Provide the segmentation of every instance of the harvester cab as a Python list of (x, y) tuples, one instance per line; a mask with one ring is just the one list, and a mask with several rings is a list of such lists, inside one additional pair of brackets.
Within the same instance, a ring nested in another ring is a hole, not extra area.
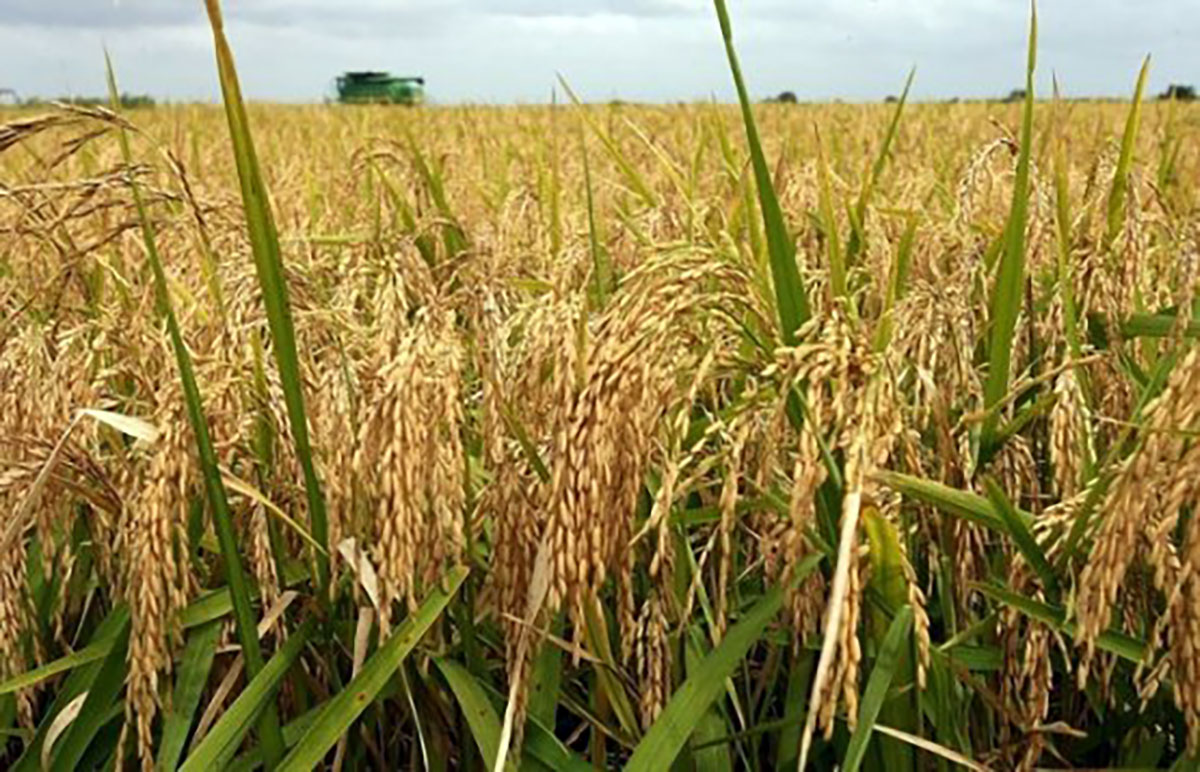
[(362, 103), (416, 105), (424, 102), (424, 78), (394, 76), (387, 72), (375, 71), (351, 71), (338, 76), (336, 82), (338, 101), (345, 104), (364, 104)]

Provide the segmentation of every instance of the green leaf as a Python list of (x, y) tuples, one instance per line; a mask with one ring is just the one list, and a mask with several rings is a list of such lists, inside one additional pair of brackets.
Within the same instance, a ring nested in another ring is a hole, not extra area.
[(985, 489), (989, 500), (997, 512), (1001, 515), (1010, 536), (1025, 559), (1038, 575), (1052, 602), (1057, 602), (1061, 591), (1057, 576), (1026, 523), (1017, 513), (1015, 509), (996, 481), (989, 475), (984, 478)]
[[(308, 729), (320, 714), (324, 705), (319, 705), (310, 709), (284, 726), (282, 730), (285, 746), (290, 749)], [(262, 756), (261, 749), (254, 748), (239, 756), (228, 765), (223, 772), (250, 772), (262, 765)]]
[(586, 148), (581, 141), (581, 153), (583, 160), (584, 177), (588, 223), (589, 246), (593, 264), (592, 291), (596, 308), (603, 309), (607, 303), (608, 296), (615, 287), (615, 274), (612, 263), (607, 251), (600, 242), (595, 214), (592, 183), (589, 160)]
[[(989, 370), (984, 392), (984, 405), (988, 410), (1007, 395), (1012, 350), (1017, 317), (1022, 305), (1024, 282), (1025, 236), (1029, 199), (1029, 184), (1033, 136), (1034, 78), (1037, 44), (1037, 21), (1036, 6), (1031, 6), (1026, 75), (1026, 89), (1017, 168), (1014, 183), (1011, 209), (1004, 238), (1004, 248), (1001, 256), (991, 300), (992, 335), (989, 350)], [(995, 434), (999, 418), (998, 412), (991, 412), (984, 421), (980, 441), (980, 457), (985, 460), (994, 450)]]
[(724, 0), (714, 0), (728, 61), (737, 91), (753, 167), (768, 245), (768, 249), (780, 323), (781, 337), (785, 345), (794, 345), (796, 331), (811, 316), (810, 305), (796, 264), (795, 245), (788, 231), (761, 145), (749, 98), (733, 43), (731, 25)]
[[(12, 772), (39, 772), (41, 768), (40, 758), (44, 742), (52, 725), (61, 711), (81, 694), (90, 690), (103, 666), (103, 661), (97, 660), (77, 667), (71, 671), (69, 676), (57, 687), (53, 701), (45, 713), (32, 740), (27, 744), (23, 753), (12, 768)], [(110, 640), (114, 642), (127, 634), (130, 622), (127, 606), (120, 606), (108, 614), (95, 631), (92, 637), (96, 641)]]
[[(529, 717), (549, 727), (555, 726), (555, 722), (562, 671), (562, 651), (560, 647), (552, 645), (541, 646), (541, 650), (536, 656), (530, 676), (527, 709)], [(563, 615), (560, 611), (551, 622), (550, 631), (556, 635), (561, 633), (563, 625)]]
[(408, 144), (414, 167), (424, 183), (435, 206), (444, 223), (443, 228), (443, 241), (447, 258), (454, 258), (468, 247), (466, 236), (446, 197), (441, 165), (437, 163), (429, 163), (416, 140), (409, 134)]
[(857, 723), (849, 742), (842, 766), (844, 772), (857, 772), (865, 754), (874, 725), (885, 700), (895, 672), (901, 661), (905, 644), (913, 623), (912, 608), (905, 604), (894, 617), (887, 631), (865, 690), (862, 694)]
[[(202, 595), (180, 612), (180, 625), (186, 630), (226, 616), (234, 608), (229, 587), (222, 587)], [(307, 580), (310, 572), (305, 568), (288, 565), (285, 569), (282, 585), (286, 587), (297, 585)], [(258, 599), (260, 592), (257, 587), (252, 587), (249, 593), (251, 599)]]
[(165, 772), (176, 770), (191, 731), (194, 716), (210, 674), (222, 625), (218, 620), (212, 620), (194, 630), (189, 636), (175, 679), (175, 691), (168, 710), (164, 718), (162, 736), (160, 740), (157, 767)]
[[(485, 691), (466, 668), (453, 661), (435, 657), (434, 661), (442, 673), (459, 703), (477, 746), (482, 754), (486, 768), (490, 770), (494, 768), (500, 741), (500, 721)], [(511, 760), (504, 766), (508, 769), (514, 769)]]
[(535, 720), (531, 720), (527, 725), (523, 752), (526, 760), (533, 758), (556, 772), (593, 772), (593, 767), (570, 750), (549, 730)]
[[(626, 767), (626, 772), (647, 772), (668, 769), (709, 707), (725, 691), (725, 681), (739, 665), (751, 647), (760, 640), (767, 625), (775, 618), (782, 606), (785, 588), (777, 586), (765, 592), (756, 604), (734, 625), (729, 628), (721, 642), (675, 692), (661, 714), (638, 744)], [(792, 581), (792, 587), (814, 570), (821, 559), (821, 555), (813, 555), (800, 564)]]
[(596, 684), (608, 706), (616, 716), (623, 732), (632, 737), (636, 737), (639, 729), (636, 712), (623, 683), (616, 675), (619, 670), (611, 645), (608, 622), (603, 608), (597, 603), (586, 603), (585, 608), (585, 621), (584, 640), (587, 647), (600, 661), (593, 668), (596, 679)]
[(283, 680), (302, 652), (314, 628), (314, 622), (308, 621), (290, 634), (284, 644), (245, 687), (208, 733), (190, 753), (181, 769), (185, 772), (223, 768), (237, 750), (252, 724), (265, 707), (274, 703), (274, 697)]
[[(904, 557), (898, 529), (874, 505), (862, 507), (861, 523), (869, 545), (868, 557), (871, 568), (868, 586), (884, 601), (889, 612), (898, 609), (907, 602), (908, 588), (903, 565)], [(878, 625), (877, 635), (882, 636), (888, 624), (886, 618)]]
[[(183, 340), (173, 307), (165, 272), (156, 244), (155, 229), (146, 209), (140, 187), (131, 175), (129, 183), (142, 231), (144, 246), (152, 268), (159, 311), (165, 317), (183, 388), (188, 418), (195, 437), (208, 500), (226, 568), (238, 635), (245, 657), (247, 674), (252, 677), (264, 666), (247, 585), (239, 554), (225, 487), (220, 472), (190, 354)], [(282, 754), (282, 745), (276, 713), (272, 708), (264, 714), (261, 731), (268, 758), (268, 766)], [(115, 75), (106, 52), (106, 64), (109, 93), (115, 111), (120, 103)], [(132, 168), (133, 158), (128, 135), (123, 126), (117, 131), (124, 162)]]
[[(12, 693), (39, 683), (55, 675), (72, 670), (86, 664), (104, 659), (109, 653), (119, 637), (119, 633), (113, 633), (104, 637), (98, 637), (85, 647), (77, 651), (39, 667), (13, 677), (0, 684), (0, 695)], [(121, 626), (128, 622), (129, 615), (128, 608), (123, 605), (111, 612), (121, 621)]]
[(279, 766), (283, 771), (306, 772), (317, 767), (326, 754), (375, 698), (410, 652), (440, 616), (468, 574), (466, 567), (452, 569), (441, 583), (445, 589), (434, 589), (418, 610), (407, 619), (376, 652), (341, 692), (329, 700), (317, 719)]
[(653, 209), (659, 206), (658, 198), (645, 178), (628, 159), (614, 140), (594, 119), (587, 107), (583, 104), (562, 75), (557, 78), (571, 100), (577, 113), (598, 138), (633, 190), (646, 206)]
[(854, 209), (854, 216), (851, 220), (857, 225), (852, 230), (846, 246), (845, 254), (847, 264), (852, 266), (854, 260), (865, 246), (865, 242), (862, 230), (870, 200), (889, 159), (891, 147), (897, 133), (899, 124), (915, 75), (916, 70), (915, 65), (909, 73), (878, 154), (872, 166), (871, 172), (864, 185)]
[(311, 535), (323, 550), (314, 553), (320, 598), (328, 599), (329, 569), (328, 526), (324, 500), (316, 472), (310, 441), (296, 338), (278, 237), (267, 190), (262, 177), (241, 92), (233, 56), (225, 35), (219, 0), (205, 0), (212, 31), (223, 98), (241, 190), (243, 205), (260, 289), (266, 311), (277, 366), (297, 458), (302, 468), (309, 510)]
[(821, 224), (825, 242), (830, 275), (830, 284), (834, 299), (849, 302), (849, 292), (847, 284), (847, 271), (837, 227), (828, 163), (819, 131), (816, 135), (818, 155), (818, 175), (819, 187), (818, 206)]
[[(1134, 313), (1119, 323), (1120, 334), (1126, 338), (1142, 337), (1163, 338), (1170, 336), (1179, 322), (1176, 314), (1156, 314)], [(1182, 326), (1182, 334), (1190, 339), (1200, 337), (1200, 320), (1189, 319)], [(1104, 317), (1099, 314), (1089, 314), (1089, 324), (1102, 332), (1106, 324)]]
[[(935, 506), (945, 512), (987, 527), (1000, 533), (1009, 533), (1005, 519), (987, 499), (976, 494), (952, 488), (943, 484), (899, 473), (883, 471), (875, 474), (876, 479), (899, 493)], [(1032, 525), (1033, 516), (1023, 510), (1015, 509), (1016, 516), (1028, 527)]]
[(790, 772), (795, 769), (801, 737), (806, 699), (809, 692), (816, 658), (816, 653), (808, 649), (802, 649), (793, 653), (786, 691), (785, 706), (802, 706), (781, 723), (777, 746), (778, 750), (774, 769), (778, 772)]
[[(697, 723), (692, 733), (690, 742), (681, 753), (680, 762), (690, 761), (690, 767), (695, 772), (729, 772), (733, 769), (730, 749), (726, 743), (714, 742), (725, 736), (728, 731), (726, 721), (722, 714), (719, 701), (715, 701)], [(690, 673), (700, 666), (704, 652), (700, 647), (705, 638), (696, 625), (684, 643), (686, 672)]]
[(904, 296), (911, 265), (911, 260), (919, 216), (914, 213), (907, 217), (905, 228), (902, 234), (890, 269), (884, 304), (875, 332), (874, 345), (875, 350), (880, 352), (886, 349), (891, 340), (894, 325), (893, 312), (896, 305)]
[(51, 769), (75, 770), (79, 768), (79, 763), (92, 741), (108, 719), (107, 714), (124, 685), (127, 672), (126, 656), (129, 637), (129, 626), (125, 625), (122, 629), (87, 691), (78, 715), (64, 735), (53, 748), (51, 758)]
[(1111, 248), (1121, 231), (1124, 220), (1129, 175), (1139, 122), (1145, 84), (1149, 70), (1150, 58), (1147, 54), (1140, 70), (1122, 138), (1119, 156), (1111, 186), (1107, 206), (1106, 229), (1103, 245), (1105, 249)]
[[(1009, 606), (1032, 618), (1043, 622), (1074, 637), (1076, 632), (1076, 627), (1074, 621), (1066, 621), (1066, 612), (1063, 608), (1044, 603), (1018, 594), (997, 583), (974, 583), (972, 586), (984, 594)], [(1131, 662), (1141, 664), (1144, 659), (1147, 647), (1145, 642), (1115, 630), (1108, 630), (1101, 633), (1096, 640), (1097, 648), (1114, 654)]]

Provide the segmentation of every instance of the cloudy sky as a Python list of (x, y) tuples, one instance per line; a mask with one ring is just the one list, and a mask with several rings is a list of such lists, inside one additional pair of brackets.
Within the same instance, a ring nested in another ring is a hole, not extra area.
[[(331, 90), (333, 76), (342, 70), (369, 68), (426, 76), (434, 100), (498, 103), (546, 101), (559, 71), (585, 98), (666, 101), (733, 97), (711, 0), (224, 0), (226, 20), (247, 95), (260, 99), (299, 101), (319, 99)], [(752, 91), (757, 97), (791, 89), (804, 99), (877, 99), (898, 90), (910, 65), (918, 66), (914, 97), (996, 96), (1021, 83), (1028, 8), (1025, 0), (729, 0), (738, 50)], [(202, 0), (0, 0), (0, 84), (24, 95), (103, 94), (102, 46), (111, 50), (123, 90), (174, 99), (212, 99), (218, 93)], [(1151, 86), (1157, 92), (1169, 82), (1200, 83), (1200, 0), (1041, 0), (1040, 69), (1044, 85), (1054, 70), (1069, 95), (1122, 95), (1130, 92), (1142, 55), (1153, 54)]]

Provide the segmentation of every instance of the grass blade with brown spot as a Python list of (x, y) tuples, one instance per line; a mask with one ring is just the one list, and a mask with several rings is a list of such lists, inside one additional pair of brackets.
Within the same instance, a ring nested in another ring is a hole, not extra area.
[[(674, 693), (658, 718), (638, 744), (625, 768), (627, 772), (647, 772), (669, 768), (701, 719), (725, 688), (725, 680), (741, 662), (750, 647), (760, 639), (766, 627), (782, 609), (785, 587), (777, 586), (765, 592), (752, 608), (735, 624), (730, 627), (719, 645), (705, 657), (701, 664)], [(822, 556), (816, 555), (808, 558), (799, 565), (791, 583), (794, 587), (816, 568)]]
[[(495, 763), (500, 741), (500, 721), (486, 693), (473, 676), (466, 668), (454, 661), (442, 658), (435, 658), (434, 662), (441, 671), (459, 704), (487, 769), (491, 769)], [(505, 768), (515, 769), (510, 761)]]
[(443, 581), (444, 589), (434, 589), (420, 607), (399, 626), (342, 691), (328, 701), (317, 718), (278, 768), (287, 772), (306, 772), (319, 766), (326, 754), (372, 702), (423, 636), (439, 618), (468, 574), (467, 568), (460, 567), (452, 570)]
[(307, 622), (289, 634), (288, 639), (256, 676), (249, 681), (235, 700), (190, 754), (181, 768), (181, 772), (192, 772), (224, 768), (241, 744), (251, 724), (260, 713), (274, 704), (274, 696), (285, 676), (298, 659), (312, 634), (313, 622)]

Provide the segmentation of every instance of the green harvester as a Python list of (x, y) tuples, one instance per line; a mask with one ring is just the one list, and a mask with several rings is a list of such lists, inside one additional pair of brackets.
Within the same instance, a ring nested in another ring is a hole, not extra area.
[(356, 71), (345, 73), (337, 77), (336, 82), (339, 102), (346, 104), (389, 104), (418, 105), (424, 101), (424, 77), (402, 77), (379, 71)]

